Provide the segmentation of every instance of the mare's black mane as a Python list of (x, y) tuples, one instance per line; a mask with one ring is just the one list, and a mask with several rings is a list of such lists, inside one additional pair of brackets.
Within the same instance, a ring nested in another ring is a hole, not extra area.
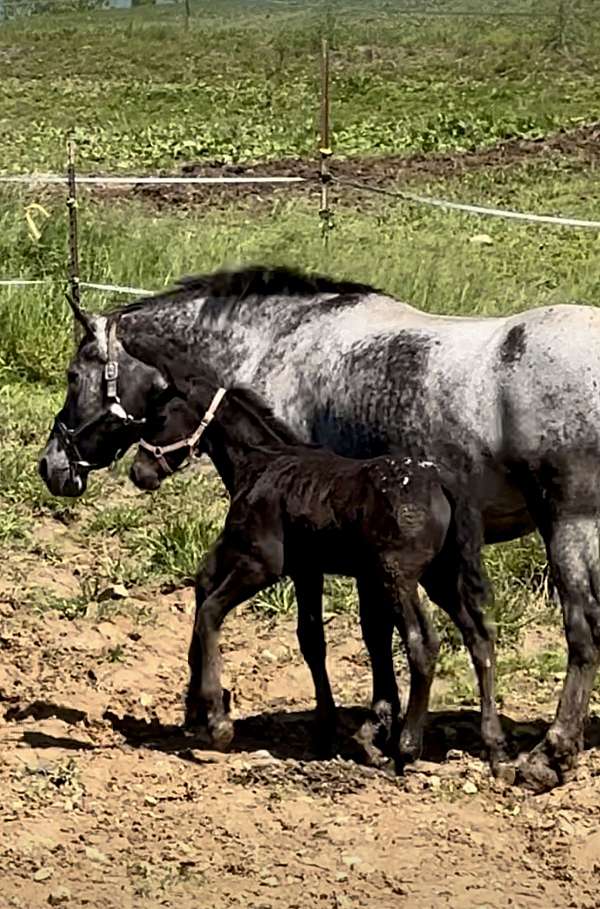
[(270, 267), (262, 265), (253, 265), (244, 268), (218, 271), (208, 274), (183, 277), (175, 282), (175, 288), (151, 296), (147, 296), (111, 310), (111, 315), (126, 314), (164, 303), (183, 304), (191, 298), (201, 295), (214, 299), (226, 299), (238, 302), (253, 296), (260, 298), (276, 295), (287, 296), (313, 296), (323, 293), (348, 296), (351, 304), (353, 295), (377, 292), (375, 288), (361, 283), (335, 279), (317, 274), (310, 274), (287, 267)]

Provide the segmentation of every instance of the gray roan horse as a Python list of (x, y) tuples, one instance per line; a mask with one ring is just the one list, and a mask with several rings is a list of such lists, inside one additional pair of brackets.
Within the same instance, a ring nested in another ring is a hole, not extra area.
[[(537, 791), (550, 788), (567, 778), (581, 749), (589, 699), (600, 657), (600, 311), (582, 306), (550, 306), (503, 318), (444, 317), (426, 314), (366, 286), (278, 270), (254, 268), (182, 280), (177, 289), (141, 300), (102, 318), (75, 312), (86, 333), (69, 368), (67, 396), (40, 462), (40, 472), (53, 494), (76, 496), (84, 492), (89, 469), (105, 466), (141, 436), (145, 407), (168, 387), (168, 377), (156, 368), (157, 354), (171, 338), (184, 348), (192, 372), (195, 361), (210, 364), (225, 384), (246, 383), (265, 396), (275, 413), (299, 435), (347, 455), (367, 457), (389, 452), (422, 453), (450, 474), (472, 470), (483, 479), (473, 493), (480, 503), (487, 543), (509, 540), (539, 528), (545, 542), (551, 570), (562, 605), (568, 648), (568, 669), (556, 717), (543, 740), (519, 767), (519, 778)], [(431, 599), (445, 609), (451, 584), (441, 571), (424, 585)]]

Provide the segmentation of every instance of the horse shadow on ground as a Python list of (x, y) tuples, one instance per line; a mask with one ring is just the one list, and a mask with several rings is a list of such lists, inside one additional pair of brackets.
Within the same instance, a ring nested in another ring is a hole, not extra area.
[[(235, 736), (230, 751), (236, 753), (266, 750), (275, 758), (308, 761), (319, 760), (314, 747), (312, 711), (280, 711), (262, 713), (235, 719)], [(102, 719), (132, 747), (169, 753), (199, 764), (206, 763), (212, 750), (206, 731), (187, 731), (178, 725), (164, 724), (156, 716), (148, 720), (107, 710)], [(471, 709), (430, 711), (426, 728), (422, 760), (442, 764), (452, 748), (479, 758), (482, 754), (479, 711)], [(8, 722), (17, 722), (29, 718), (38, 719), (57, 718), (70, 725), (89, 724), (85, 711), (38, 699), (24, 706), (15, 705), (8, 708), (3, 719)], [(338, 714), (337, 754), (343, 759), (362, 762), (362, 752), (353, 736), (370, 714), (365, 707), (339, 707)], [(549, 724), (543, 720), (516, 721), (504, 715), (501, 720), (515, 753), (529, 751), (545, 734)], [(58, 748), (87, 751), (107, 746), (68, 736), (57, 737), (29, 729), (22, 732), (21, 741), (33, 748)], [(587, 725), (585, 749), (600, 747), (600, 718), (593, 717)]]

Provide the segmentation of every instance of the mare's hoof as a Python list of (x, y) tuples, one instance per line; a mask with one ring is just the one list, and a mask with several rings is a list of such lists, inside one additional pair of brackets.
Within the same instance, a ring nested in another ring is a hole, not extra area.
[(213, 747), (218, 751), (227, 751), (231, 744), (234, 736), (234, 729), (233, 722), (227, 717), (223, 717), (215, 721), (209, 723), (209, 731)]
[(551, 760), (544, 750), (536, 748), (530, 753), (519, 760), (515, 769), (516, 782), (520, 785), (536, 794), (540, 794), (556, 788), (562, 781), (560, 772), (552, 766)]

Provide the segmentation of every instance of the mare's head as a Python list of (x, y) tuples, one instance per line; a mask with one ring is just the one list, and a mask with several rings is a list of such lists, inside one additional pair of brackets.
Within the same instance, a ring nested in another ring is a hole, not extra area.
[(76, 321), (83, 329), (83, 337), (67, 371), (67, 394), (62, 408), (56, 416), (53, 428), (39, 462), (39, 473), (52, 494), (73, 497), (81, 495), (86, 488), (89, 471), (109, 466), (139, 438), (148, 407), (168, 391), (169, 386), (159, 370), (131, 357), (118, 340), (118, 317), (91, 316), (85, 313), (70, 299)]

